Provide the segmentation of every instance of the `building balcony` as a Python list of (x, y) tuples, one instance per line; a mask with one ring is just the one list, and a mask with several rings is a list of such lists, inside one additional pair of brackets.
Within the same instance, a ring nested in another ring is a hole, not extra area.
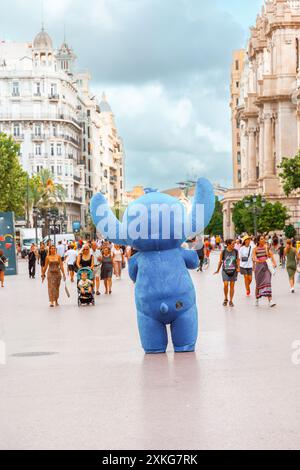
[(14, 135), (13, 137), (15, 141), (19, 142), (24, 140), (24, 134), (20, 134), (18, 135)]
[(70, 115), (62, 113), (58, 114), (40, 114), (35, 116), (33, 113), (28, 114), (18, 113), (0, 113), (0, 121), (4, 122), (25, 121), (35, 122), (48, 121), (52, 122), (57, 121), (65, 121), (74, 124), (81, 132), (81, 125), (77, 119)]
[(76, 175), (73, 175), (74, 182), (79, 183), (81, 182), (81, 177)]
[(31, 136), (31, 140), (36, 142), (40, 142), (45, 140), (46, 138), (46, 134), (32, 134)]
[(50, 101), (55, 102), (59, 101), (59, 94), (49, 94), (48, 98), (49, 98)]
[(74, 198), (73, 198), (75, 202), (82, 203), (83, 202), (83, 198), (78, 196), (74, 196)]
[(11, 95), (13, 98), (20, 98), (20, 92), (16, 91), (13, 91)]

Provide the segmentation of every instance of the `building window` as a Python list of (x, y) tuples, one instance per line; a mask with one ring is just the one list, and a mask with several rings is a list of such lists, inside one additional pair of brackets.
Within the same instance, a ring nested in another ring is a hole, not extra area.
[(68, 166), (65, 166), (65, 176), (69, 176), (69, 171)]
[(55, 168), (53, 164), (51, 167), (51, 172), (54, 177), (55, 174)]
[(62, 155), (62, 145), (61, 144), (57, 144), (57, 155), (60, 156)]
[(239, 62), (237, 59), (235, 62), (235, 67), (238, 72), (239, 69)]
[(57, 126), (55, 125), (54, 124), (52, 128), (53, 132), (53, 136), (56, 137), (57, 135)]
[(63, 166), (59, 165), (57, 167), (57, 173), (58, 175), (62, 175), (62, 167)]
[(41, 135), (41, 124), (35, 124), (35, 136), (36, 136), (40, 137)]
[(14, 124), (13, 131), (14, 138), (15, 137), (19, 137), (20, 135), (20, 125), (18, 124)]
[(237, 152), (237, 163), (240, 164), (241, 162), (241, 152)]
[(57, 94), (57, 85), (53, 83), (51, 85), (51, 96), (56, 96)]
[(53, 156), (55, 155), (54, 148), (54, 144), (51, 144), (50, 147), (50, 155)]
[(40, 144), (36, 144), (35, 147), (35, 155), (40, 156), (41, 156), (42, 152), (42, 148)]
[(14, 81), (12, 85), (12, 95), (15, 96), (19, 96), (20, 94), (19, 86), (19, 82), (15, 81)]
[(238, 170), (238, 183), (241, 183), (241, 170)]
[(34, 91), (34, 95), (37, 96), (41, 96), (41, 84), (40, 82), (36, 82), (35, 84)]
[(236, 84), (236, 88), (239, 88), (239, 82), (237, 80)]

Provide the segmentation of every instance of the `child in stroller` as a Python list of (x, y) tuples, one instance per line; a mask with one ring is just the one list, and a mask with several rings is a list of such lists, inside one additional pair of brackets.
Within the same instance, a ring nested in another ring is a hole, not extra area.
[(94, 291), (93, 272), (90, 268), (81, 268), (77, 273), (77, 280), (78, 302), (78, 306), (81, 306), (82, 304), (89, 305), (95, 305)]

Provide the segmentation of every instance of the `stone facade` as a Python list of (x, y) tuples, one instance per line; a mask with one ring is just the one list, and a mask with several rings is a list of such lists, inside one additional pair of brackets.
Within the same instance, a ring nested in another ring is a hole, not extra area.
[[(232, 93), (232, 127), (240, 131), (233, 131), (234, 187), (226, 192), (223, 202), (224, 214), (224, 233), (227, 238), (235, 235), (231, 216), (234, 203), (247, 195), (262, 194), (271, 202), (280, 201), (289, 207), (291, 222), (298, 227), (300, 216), (300, 197), (298, 193), (286, 199), (281, 186), (278, 167), (283, 157), (292, 157), (298, 152), (300, 144), (300, 5), (300, 0), (268, 0), (262, 10), (261, 14), (257, 18), (256, 24), (251, 30), (243, 67), (238, 98)], [(237, 140), (240, 140), (240, 153), (237, 154)], [(233, 68), (237, 59), (235, 53)], [(237, 155), (240, 159), (236, 165)]]
[(43, 167), (49, 169), (53, 175), (55, 182), (63, 184), (67, 195), (65, 203), (67, 218), (68, 231), (72, 230), (72, 222), (80, 220), (84, 227), (86, 223), (89, 201), (95, 192), (102, 191), (108, 198), (111, 205), (122, 201), (124, 184), (124, 158), (123, 145), (117, 131), (113, 115), (106, 98), (99, 103), (90, 90), (89, 83), (91, 78), (88, 72), (79, 73), (75, 69), (75, 54), (65, 41), (56, 50), (48, 33), (43, 29), (32, 42), (22, 43), (1, 41), (0, 46), (0, 131), (14, 136), (21, 146), (20, 160), (24, 169), (31, 175), (39, 173)]

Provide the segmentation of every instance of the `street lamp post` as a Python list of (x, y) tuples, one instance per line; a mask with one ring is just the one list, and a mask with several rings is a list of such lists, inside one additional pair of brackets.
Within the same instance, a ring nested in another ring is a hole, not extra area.
[(257, 236), (258, 230), (258, 216), (262, 213), (264, 208), (266, 204), (266, 201), (263, 197), (261, 200), (261, 206), (257, 206), (258, 199), (257, 195), (252, 198), (252, 203), (251, 201), (247, 201), (245, 202), (245, 206), (253, 215), (254, 231), (254, 235)]
[(38, 245), (38, 221), (39, 211), (37, 207), (35, 205), (33, 208), (33, 216), (34, 220), (35, 234), (36, 245)]

